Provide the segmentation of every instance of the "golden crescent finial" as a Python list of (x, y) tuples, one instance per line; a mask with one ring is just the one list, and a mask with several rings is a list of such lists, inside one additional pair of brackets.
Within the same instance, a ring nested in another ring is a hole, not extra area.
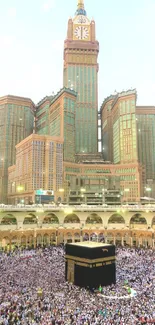
[(78, 9), (84, 9), (84, 0), (78, 0)]

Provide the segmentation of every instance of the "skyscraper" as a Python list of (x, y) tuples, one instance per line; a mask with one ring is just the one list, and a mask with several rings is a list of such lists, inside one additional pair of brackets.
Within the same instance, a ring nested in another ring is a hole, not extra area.
[(63, 88), (54, 96), (46, 97), (37, 105), (36, 112), (36, 133), (43, 135), (47, 135), (55, 137), (60, 137), (64, 140), (63, 153), (63, 157), (65, 161), (70, 161), (75, 162), (75, 109), (76, 101), (77, 95), (76, 97), (76, 92), (70, 89)]
[[(112, 95), (105, 99), (101, 107), (101, 119), (102, 141), (102, 146), (103, 156), (105, 160), (109, 160), (115, 165), (120, 165), (120, 170), (117, 172), (121, 174), (120, 177), (120, 185), (124, 198), (128, 201), (135, 201), (134, 197), (138, 196), (139, 194), (143, 195), (143, 188), (144, 186), (142, 176), (142, 167), (138, 160), (137, 130), (136, 119), (136, 102), (137, 94), (135, 89), (133, 90), (123, 91), (123, 92)], [(121, 169), (121, 164), (125, 165)]]
[(101, 109), (101, 114), (102, 144), (102, 148), (105, 160), (111, 160), (114, 164), (123, 163), (133, 163), (138, 161), (137, 137), (136, 116), (136, 90), (127, 90), (129, 91), (124, 91), (113, 96), (108, 97), (103, 103)]
[[(62, 177), (63, 169), (63, 140), (59, 137), (52, 137), (45, 135), (32, 134), (16, 145), (16, 165), (12, 166), (8, 168), (9, 177), (8, 186), (8, 199), (11, 204), (24, 203), (29, 204), (30, 202), (34, 202), (41, 203), (43, 199), (43, 201), (48, 203), (50, 199), (50, 193), (54, 191), (55, 195), (59, 190), (62, 186), (63, 181)], [(41, 198), (42, 194), (44, 196)]]
[(70, 18), (68, 22), (68, 27), (67, 38), (64, 43), (64, 66), (63, 79), (64, 87), (71, 88), (77, 92), (76, 115), (75, 114), (76, 153), (97, 153), (98, 149), (98, 65), (97, 60), (99, 49), (99, 44), (96, 39), (95, 24), (94, 20), (90, 21), (87, 16), (83, 0), (78, 0), (77, 10), (73, 19)]
[(35, 107), (33, 103), (30, 99), (14, 96), (6, 96), (0, 98), (0, 202), (5, 203), (7, 202), (8, 178), (8, 167), (15, 163), (15, 145), (25, 138), (33, 132), (34, 116), (34, 111)]
[(138, 156), (139, 160), (144, 167), (145, 165), (145, 170), (146, 182), (144, 188), (145, 197), (146, 196), (150, 196), (155, 197), (155, 107), (151, 106), (137, 106), (136, 109), (136, 116), (137, 132), (138, 152)]

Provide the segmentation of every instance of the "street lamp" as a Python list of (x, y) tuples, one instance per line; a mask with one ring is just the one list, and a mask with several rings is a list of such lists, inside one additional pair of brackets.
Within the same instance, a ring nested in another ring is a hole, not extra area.
[(85, 192), (87, 190), (85, 188), (81, 188), (80, 190), (81, 192)]
[(147, 188), (146, 189), (147, 192), (151, 192), (153, 190), (149, 187)]
[(19, 192), (23, 191), (24, 187), (20, 185), (20, 186), (17, 187), (17, 191)]

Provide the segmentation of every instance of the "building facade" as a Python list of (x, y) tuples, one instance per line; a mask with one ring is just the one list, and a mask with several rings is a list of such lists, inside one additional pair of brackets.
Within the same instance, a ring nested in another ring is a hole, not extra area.
[(34, 111), (35, 107), (33, 103), (30, 99), (21, 97), (14, 96), (10, 96), (1, 97), (0, 100), (0, 202), (5, 203), (7, 202), (8, 178), (8, 167), (15, 164), (15, 159), (16, 155), (15, 148), (16, 144), (17, 144), (33, 132), (34, 118)]
[(155, 107), (145, 106), (137, 106), (136, 109), (136, 115), (137, 133), (138, 153), (138, 157), (141, 164), (143, 164), (145, 171), (144, 195), (147, 196), (155, 198)]
[(76, 97), (76, 93), (72, 90), (66, 88), (62, 88), (56, 95), (52, 100), (49, 109), (49, 132), (50, 136), (58, 136), (62, 138), (64, 146), (63, 147), (64, 151), (63, 152), (63, 157), (64, 161), (69, 161), (74, 162), (75, 160), (75, 121)]
[(47, 96), (41, 100), (36, 106), (35, 123), (35, 133), (42, 135), (49, 135), (49, 109), (51, 101), (53, 97), (54, 96)]
[(155, 123), (155, 107), (136, 106), (136, 90), (128, 90), (130, 91), (115, 94), (105, 99), (101, 107), (101, 121), (102, 143), (102, 150), (104, 159), (112, 161), (115, 164), (125, 163), (129, 164), (135, 161), (140, 163), (142, 167), (142, 172), (141, 195), (148, 197), (155, 197), (155, 131), (154, 127)]
[[(142, 169), (141, 165), (137, 162), (128, 164), (108, 164), (105, 162), (96, 162), (84, 162), (79, 164), (75, 163), (64, 162), (64, 186), (66, 198), (66, 202), (70, 192), (78, 191), (79, 194), (82, 188), (81, 197), (82, 203), (86, 203), (84, 199), (85, 195), (86, 194), (82, 192), (91, 193), (94, 197), (99, 195), (103, 192), (108, 190), (120, 190), (121, 198), (121, 202), (131, 203), (140, 201), (142, 178)], [(78, 201), (76, 199), (77, 193), (75, 193), (74, 198), (75, 199), (74, 204)]]
[(63, 81), (64, 87), (74, 89), (77, 93), (75, 124), (76, 153), (98, 153), (98, 65), (97, 60), (99, 49), (99, 44), (96, 39), (95, 26), (95, 20), (90, 21), (87, 16), (84, 6), (84, 1), (78, 0), (78, 5), (77, 10), (73, 19), (69, 19), (68, 26), (67, 38), (64, 43), (64, 62)]
[(128, 91), (117, 94), (106, 99), (103, 103), (101, 107), (101, 118), (102, 140), (102, 149), (104, 158), (111, 161), (115, 164), (124, 163), (132, 163), (138, 161), (137, 138), (136, 113), (136, 96), (137, 98), (136, 90), (128, 90)]
[[(60, 137), (41, 136), (43, 135), (32, 134), (21, 142), (16, 146), (16, 165), (9, 167), (8, 171), (9, 175), (8, 188), (8, 200), (10, 204), (16, 204), (21, 203), (25, 204), (40, 203), (48, 203), (50, 202), (50, 198), (41, 197), (44, 195), (48, 196), (55, 193), (55, 196), (59, 194), (59, 190), (63, 185), (63, 141)], [(41, 196), (38, 201), (38, 195)], [(39, 193), (38, 190), (42, 190)]]
[(67, 88), (62, 88), (55, 96), (46, 97), (37, 105), (36, 110), (36, 133), (42, 135), (46, 134), (47, 135), (56, 137), (60, 137), (64, 140), (64, 144), (63, 149), (64, 149), (63, 156), (64, 161), (70, 161), (75, 162), (75, 118), (76, 100), (77, 96), (75, 91)]
[(107, 208), (99, 207), (84, 207), (74, 206), (65, 208), (63, 207), (46, 208), (32, 207), (16, 207), (11, 208), (7, 207), (1, 207), (0, 216), (0, 250), (3, 249), (9, 251), (16, 247), (20, 247), (27, 248), (39, 246), (44, 247), (54, 243), (57, 244), (69, 242), (76, 242), (86, 240), (103, 242), (130, 246), (147, 247), (151, 247), (155, 249), (155, 206), (147, 207), (139, 207), (135, 206), (126, 208), (122, 206), (118, 208), (113, 206)]

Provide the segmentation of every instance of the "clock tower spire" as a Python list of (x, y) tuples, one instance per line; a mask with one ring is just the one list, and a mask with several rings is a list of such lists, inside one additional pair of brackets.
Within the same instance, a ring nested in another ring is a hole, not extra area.
[(96, 38), (95, 25), (95, 21), (88, 18), (84, 5), (84, 0), (77, 0), (77, 9), (74, 18), (70, 18), (68, 21), (68, 28), (67, 37), (64, 43), (64, 64), (63, 81), (64, 87), (70, 88), (75, 90), (77, 94), (76, 110), (75, 117), (75, 128), (76, 150), (76, 154), (98, 153), (98, 63), (97, 61), (99, 49), (99, 44)]
[(77, 16), (78, 15), (82, 15), (86, 16), (87, 15), (84, 7), (84, 0), (78, 0), (77, 9), (77, 10), (75, 14)]
[(78, 9), (84, 9), (84, 0), (78, 0)]

